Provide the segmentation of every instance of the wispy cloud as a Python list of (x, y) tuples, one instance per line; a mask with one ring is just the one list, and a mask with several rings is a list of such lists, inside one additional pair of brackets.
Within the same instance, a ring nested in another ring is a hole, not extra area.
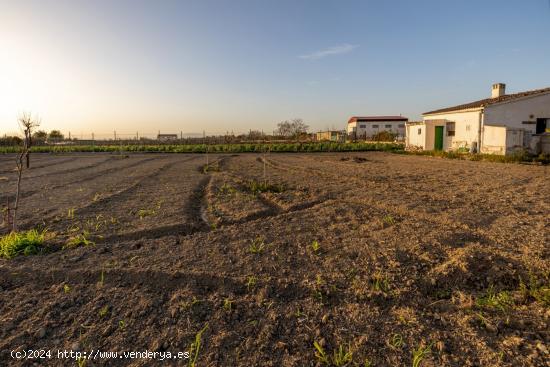
[(340, 45), (321, 50), (308, 54), (298, 56), (299, 58), (304, 59), (315, 60), (323, 58), (331, 55), (335, 55), (348, 53), (359, 47), (359, 45), (345, 44)]

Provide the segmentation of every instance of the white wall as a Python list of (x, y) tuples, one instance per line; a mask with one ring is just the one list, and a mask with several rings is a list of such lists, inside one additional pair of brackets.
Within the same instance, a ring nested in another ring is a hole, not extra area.
[(503, 125), (514, 128), (522, 128), (531, 133), (535, 133), (536, 124), (522, 124), (523, 121), (536, 121), (537, 118), (550, 118), (550, 93), (547, 94), (518, 100), (511, 102), (487, 106), (485, 109), (484, 125)]
[[(412, 148), (417, 148), (426, 149), (425, 145), (426, 139), (426, 124), (415, 124), (413, 125), (407, 125), (406, 128), (407, 129), (406, 134), (406, 143), (407, 147)], [(420, 130), (420, 135), (419, 133)]]
[(356, 127), (357, 123), (355, 122), (350, 122), (352, 123), (348, 123), (347, 127), (347, 131), (348, 135), (354, 132), (354, 128)]
[[(457, 112), (437, 114), (427, 115), (424, 116), (424, 121), (431, 120), (445, 120), (455, 122), (455, 136), (447, 136), (447, 129), (444, 130), (444, 150), (454, 150), (462, 147), (469, 148), (474, 141), (477, 142), (478, 138), (478, 134), (480, 114), (480, 110), (475, 110), (473, 111)], [(434, 130), (427, 136), (426, 149), (433, 149), (434, 143)]]
[[(354, 123), (357, 128), (357, 136), (361, 137), (366, 134), (367, 137), (371, 136), (382, 131), (389, 131), (396, 134), (400, 136), (405, 136), (405, 121), (377, 121), (359, 122), (361, 121)], [(391, 127), (386, 127), (387, 124)], [(398, 126), (403, 125), (403, 128)], [(373, 127), (377, 125), (377, 128)]]
[(481, 149), (481, 153), (501, 154), (505, 154), (506, 150), (506, 126), (485, 126), (484, 130), (484, 134), (483, 145)]

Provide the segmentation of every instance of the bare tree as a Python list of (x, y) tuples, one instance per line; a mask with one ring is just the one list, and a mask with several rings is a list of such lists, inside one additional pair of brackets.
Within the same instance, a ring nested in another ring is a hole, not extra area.
[(276, 132), (277, 131), (278, 135), (289, 138), (292, 137), (297, 138), (301, 135), (307, 133), (309, 126), (305, 124), (303, 120), (299, 118), (294, 119), (288, 122), (288, 120), (278, 123)]
[[(30, 113), (22, 113), (18, 119), (18, 122), (24, 134), (24, 138), (22, 142), (21, 150), (16, 159), (16, 163), (18, 176), (17, 180), (15, 202), (12, 215), (12, 231), (17, 231), (17, 211), (19, 207), (20, 201), (21, 182), (23, 170), (25, 168), (30, 169), (30, 150), (32, 143), (32, 133), (34, 129), (40, 125), (40, 121), (37, 117), (33, 118)], [(8, 213), (9, 211), (9, 202), (8, 204)]]

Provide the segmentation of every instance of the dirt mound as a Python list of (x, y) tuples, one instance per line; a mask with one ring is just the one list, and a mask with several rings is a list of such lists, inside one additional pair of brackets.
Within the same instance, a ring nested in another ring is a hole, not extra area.
[(503, 289), (515, 288), (518, 286), (520, 277), (526, 277), (526, 272), (522, 265), (511, 259), (502, 256), (485, 248), (479, 243), (474, 243), (461, 248), (451, 250), (447, 261), (441, 263), (430, 270), (427, 278), (428, 290), (438, 292), (457, 290), (478, 290), (487, 288), (491, 285)]

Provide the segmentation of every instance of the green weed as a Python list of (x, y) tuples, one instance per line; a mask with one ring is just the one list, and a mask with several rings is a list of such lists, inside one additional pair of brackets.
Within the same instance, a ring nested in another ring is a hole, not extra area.
[(182, 310), (184, 311), (192, 309), (193, 307), (201, 302), (202, 301), (198, 299), (194, 296), (192, 300), (190, 301), (185, 302), (181, 302), (179, 305), (180, 310)]
[(390, 283), (387, 277), (381, 273), (375, 273), (371, 280), (371, 288), (372, 290), (384, 293), (388, 293), (390, 290)]
[(525, 283), (520, 277), (520, 290), (525, 299), (531, 298), (539, 302), (548, 307), (550, 306), (550, 284), (548, 280), (544, 281), (538, 280), (535, 276), (531, 274), (529, 278), (529, 283)]
[(329, 358), (327, 354), (324, 350), (322, 346), (316, 341), (314, 341), (313, 345), (316, 350), (315, 352), (315, 356), (317, 359), (319, 363), (328, 365), (330, 362)]
[(353, 353), (350, 347), (345, 348), (343, 345), (339, 345), (339, 347), (334, 350), (331, 356), (329, 356), (322, 346), (316, 341), (314, 341), (315, 355), (317, 359), (318, 363), (338, 367), (342, 367), (348, 365), (353, 359)]
[(88, 231), (83, 231), (82, 233), (72, 237), (68, 239), (66, 243), (63, 247), (63, 249), (80, 247), (81, 246), (89, 246), (94, 245), (96, 244), (92, 241), (88, 239), (89, 233)]
[(226, 183), (225, 183), (219, 188), (219, 192), (221, 195), (225, 195), (229, 196), (233, 195), (236, 191), (237, 190), (230, 185)]
[(98, 313), (98, 315), (102, 318), (106, 316), (109, 310), (109, 306), (107, 305), (106, 305), (100, 309)]
[(205, 175), (206, 174), (209, 172), (219, 172), (220, 170), (218, 165), (216, 164), (205, 164), (202, 169), (202, 171)]
[(40, 231), (34, 229), (24, 232), (12, 232), (0, 238), (0, 257), (10, 259), (19, 255), (31, 255), (39, 253), (43, 250), (47, 232), (46, 230)]
[(480, 308), (498, 309), (503, 312), (505, 312), (514, 305), (514, 301), (508, 292), (504, 291), (499, 292), (495, 292), (492, 284), (488, 289), (485, 295), (480, 297), (476, 301), (476, 305)]
[(140, 220), (141, 220), (146, 217), (155, 215), (156, 214), (155, 210), (151, 209), (142, 209), (138, 210), (137, 214)]
[(382, 220), (384, 224), (390, 226), (396, 223), (396, 221), (393, 216), (389, 215), (385, 215)]
[(315, 240), (311, 243), (311, 247), (313, 251), (313, 252), (317, 254), (319, 251), (321, 247), (318, 241), (316, 240)]
[(224, 299), (223, 307), (225, 311), (230, 312), (232, 309), (232, 305), (233, 301), (231, 299), (227, 298)]
[(74, 219), (74, 217), (75, 209), (73, 208), (69, 209), (68, 208), (67, 218), (70, 219)]
[(280, 193), (284, 191), (285, 190), (283, 185), (281, 184), (276, 185), (265, 182), (260, 182), (253, 180), (248, 183), (248, 189), (254, 194), (262, 193), (267, 192)]
[(251, 288), (255, 287), (255, 286), (257, 282), (257, 278), (254, 276), (249, 276), (247, 280), (247, 289), (249, 292)]
[(100, 275), (100, 279), (98, 283), (98, 284), (101, 288), (104, 284), (104, 280), (105, 278), (104, 274), (104, 270), (102, 270)]
[(402, 348), (404, 343), (403, 338), (401, 334), (393, 334), (389, 340), (388, 339), (388, 344), (392, 349), (397, 350)]
[(71, 289), (71, 288), (68, 284), (64, 284), (63, 288), (64, 292), (64, 293), (68, 294), (66, 293), (70, 293)]
[(353, 360), (353, 354), (349, 346), (345, 349), (341, 344), (337, 349), (333, 351), (332, 361), (334, 366), (339, 367), (345, 366)]
[(200, 330), (195, 336), (195, 340), (191, 344), (189, 350), (190, 358), (188, 363), (188, 367), (195, 367), (198, 357), (200, 349), (202, 335), (207, 328), (208, 328), (208, 324), (206, 324), (203, 329)]
[(249, 252), (253, 254), (258, 254), (262, 253), (265, 247), (265, 244), (263, 239), (259, 237), (258, 237), (250, 244), (249, 248)]
[(422, 361), (425, 357), (431, 353), (431, 350), (432, 344), (429, 345), (425, 347), (420, 346), (416, 349), (412, 351), (412, 358), (413, 356), (412, 362), (412, 366), (415, 367), (420, 367), (420, 365)]

